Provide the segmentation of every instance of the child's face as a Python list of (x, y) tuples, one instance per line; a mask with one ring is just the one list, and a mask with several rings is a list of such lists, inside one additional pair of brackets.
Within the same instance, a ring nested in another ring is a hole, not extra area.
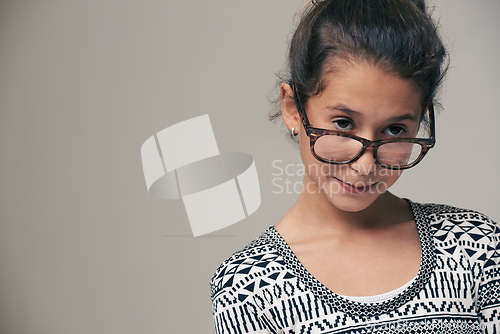
[[(352, 64), (337, 61), (333, 71), (325, 75), (325, 88), (321, 93), (308, 99), (304, 107), (312, 127), (341, 131), (371, 140), (405, 137), (416, 137), (422, 110), (420, 93), (411, 81), (399, 77), (382, 69), (381, 67), (362, 62)], [(304, 184), (306, 191), (311, 190), (320, 196), (325, 196), (334, 205), (343, 211), (361, 211), (376, 200), (378, 196), (395, 183), (402, 171), (385, 169), (376, 164), (373, 155), (373, 148), (369, 148), (357, 161), (344, 165), (331, 165), (320, 162), (311, 154), (309, 138), (300, 124), (300, 146), (301, 156), (306, 169)]]

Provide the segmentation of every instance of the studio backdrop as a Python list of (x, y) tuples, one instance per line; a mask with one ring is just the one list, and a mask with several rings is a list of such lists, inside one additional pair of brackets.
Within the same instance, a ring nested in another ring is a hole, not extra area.
[[(0, 332), (8, 334), (118, 334), (213, 333), (209, 281), (219, 264), (280, 219), (297, 198), (301, 183), (299, 150), (287, 139), (283, 128), (266, 120), (276, 93), (277, 74), (283, 69), (290, 34), (305, 0), (214, 0), (210, 1), (132, 0), (5, 0), (0, 2)], [(443, 108), (437, 118), (437, 144), (417, 168), (406, 171), (391, 191), (418, 202), (444, 203), (480, 211), (499, 222), (500, 218), (500, 156), (498, 130), (500, 123), (500, 44), (498, 40), (500, 4), (497, 0), (434, 0), (434, 17), (438, 20), (451, 57), (450, 71), (439, 97)], [(199, 192), (214, 188), (226, 197), (231, 210), (219, 225), (195, 229), (194, 220), (219, 214)], [(151, 185), (166, 174), (166, 169), (178, 176), (164, 181), (162, 190), (151, 191)], [(228, 173), (207, 181), (204, 172), (228, 167)], [(189, 137), (200, 134), (195, 129), (202, 129), (203, 146), (198, 152)], [(187, 188), (188, 198), (164, 198), (169, 194)], [(173, 136), (183, 122), (194, 119), (202, 120)], [(164, 166), (157, 147), (172, 145), (162, 153), (171, 159)], [(176, 148), (198, 153), (182, 158)], [(212, 167), (198, 164), (207, 157), (212, 157)]]

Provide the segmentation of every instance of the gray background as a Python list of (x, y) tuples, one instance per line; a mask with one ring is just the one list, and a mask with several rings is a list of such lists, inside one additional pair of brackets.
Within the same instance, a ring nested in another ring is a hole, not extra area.
[[(219, 263), (277, 221), (295, 201), (296, 192), (277, 194), (275, 184), (300, 181), (300, 176), (278, 177), (272, 161), (281, 160), (278, 165), (292, 164), (291, 174), (297, 172), (298, 152), (277, 127), (265, 120), (269, 109), (267, 97), (282, 66), (295, 13), (307, 1), (289, 0), (134, 1), (130, 0), (78, 0), (0, 1), (0, 332), (8, 334), (212, 333), (209, 280)], [(438, 117), (437, 145), (417, 168), (405, 172), (393, 189), (396, 194), (423, 202), (440, 202), (481, 211), (498, 221), (500, 217), (500, 157), (497, 138), (500, 119), (498, 18), (500, 3), (496, 0), (436, 0), (435, 17), (440, 18), (453, 64), (442, 94), (443, 113)], [(172, 124), (208, 113), (221, 151), (244, 151), (254, 156), (261, 185), (262, 205), (250, 218), (223, 230), (198, 238), (190, 237), (190, 228), (182, 202), (153, 199), (146, 191), (140, 157), (140, 146), (152, 134)]]

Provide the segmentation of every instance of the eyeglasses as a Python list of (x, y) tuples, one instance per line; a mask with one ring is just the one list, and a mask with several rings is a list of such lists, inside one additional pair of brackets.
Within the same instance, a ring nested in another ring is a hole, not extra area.
[(295, 103), (301, 117), (304, 128), (307, 135), (310, 139), (310, 148), (313, 155), (317, 160), (325, 163), (339, 165), (352, 163), (359, 159), (369, 147), (373, 147), (373, 151), (375, 162), (381, 167), (394, 170), (401, 170), (411, 168), (421, 161), (427, 153), (435, 144), (435, 130), (434, 109), (432, 104), (428, 106), (430, 126), (430, 138), (401, 138), (378, 140), (373, 141), (357, 136), (337, 131), (318, 128), (313, 127), (309, 122), (305, 111), (300, 100), (298, 92), (294, 84), (292, 84)]

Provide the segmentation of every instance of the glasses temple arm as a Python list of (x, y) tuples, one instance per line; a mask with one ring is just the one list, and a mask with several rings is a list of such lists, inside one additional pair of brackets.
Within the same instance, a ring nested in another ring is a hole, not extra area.
[(301, 117), (304, 128), (307, 132), (307, 130), (310, 126), (307, 115), (304, 109), (299, 96), (295, 83), (292, 83), (292, 87), (294, 98), (295, 103), (297, 110), (299, 113)]

